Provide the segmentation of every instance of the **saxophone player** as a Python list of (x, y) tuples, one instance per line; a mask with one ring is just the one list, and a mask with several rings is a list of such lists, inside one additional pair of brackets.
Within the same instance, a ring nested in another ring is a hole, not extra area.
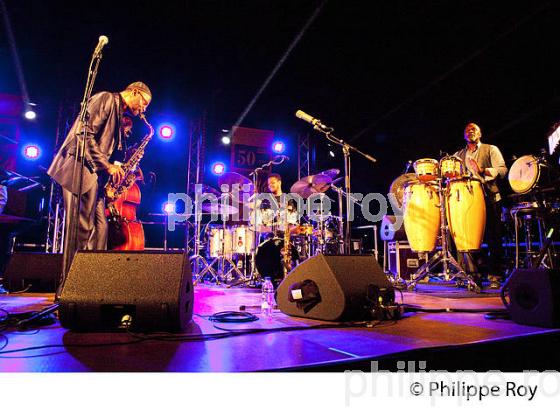
[[(69, 228), (78, 224), (78, 235), (75, 243), (70, 244), (68, 240), (63, 241), (65, 255), (70, 250), (104, 250), (107, 246), (107, 221), (105, 215), (105, 202), (102, 194), (104, 181), (109, 177), (117, 185), (123, 177), (122, 167), (110, 163), (109, 159), (115, 149), (122, 149), (123, 140), (121, 122), (125, 112), (135, 117), (143, 113), (151, 102), (152, 94), (147, 85), (141, 82), (133, 82), (120, 92), (100, 92), (92, 96), (88, 103), (88, 125), (84, 132), (79, 131), (79, 118), (75, 121), (48, 170), (48, 174), (62, 187), (66, 218), (66, 228), (65, 237), (69, 238)], [(77, 202), (80, 183), (79, 178), (80, 172), (76, 158), (78, 132), (85, 136), (85, 151), (80, 212), (77, 221), (72, 220)]]

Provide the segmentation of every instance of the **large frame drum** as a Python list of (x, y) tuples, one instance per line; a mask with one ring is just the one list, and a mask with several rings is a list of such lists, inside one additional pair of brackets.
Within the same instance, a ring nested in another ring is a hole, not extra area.
[(440, 230), (441, 214), (440, 215), (438, 185), (434, 183), (423, 183), (418, 182), (406, 184), (403, 201), (404, 213), (404, 223), (405, 229), (409, 243), (412, 249), (417, 252), (429, 252), (434, 249), (437, 241), (437, 237)]
[(475, 179), (465, 177), (460, 179), (452, 180), (448, 183), (447, 190), (447, 213), (448, 225), (458, 251), (464, 252), (478, 250), (480, 249), (483, 241), (486, 219), (486, 208), (483, 189), (480, 181)]
[(548, 170), (547, 165), (543, 163), (536, 157), (532, 155), (524, 155), (516, 160), (512, 165), (509, 171), (508, 180), (513, 191), (519, 194), (526, 194), (536, 188), (543, 176)]

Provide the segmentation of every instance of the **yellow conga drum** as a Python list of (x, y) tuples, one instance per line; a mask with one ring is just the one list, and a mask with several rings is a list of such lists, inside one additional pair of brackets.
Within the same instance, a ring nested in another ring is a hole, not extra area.
[(439, 169), (440, 167), (441, 176), (447, 178), (457, 178), (461, 177), (464, 173), (463, 169), (464, 169), (463, 163), (461, 159), (455, 156), (445, 156), (440, 160)]
[(486, 220), (486, 210), (483, 189), (480, 181), (467, 177), (459, 179), (451, 180), (447, 187), (447, 203), (446, 207), (448, 223), (452, 237), (453, 237), (457, 250), (463, 252), (476, 250), (480, 249), (483, 240)]
[(404, 217), (404, 225), (408, 240), (412, 249), (417, 252), (427, 252), (432, 251), (435, 247), (440, 227), (440, 217), (438, 185), (434, 183), (413, 182), (406, 185), (403, 199)]
[(425, 182), (433, 181), (437, 179), (439, 174), (438, 161), (434, 159), (428, 158), (424, 158), (418, 160), (414, 162), (413, 166), (417, 177), (420, 181)]

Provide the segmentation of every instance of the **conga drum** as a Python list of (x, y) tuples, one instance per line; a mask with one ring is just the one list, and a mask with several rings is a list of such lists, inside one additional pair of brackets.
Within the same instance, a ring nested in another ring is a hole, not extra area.
[(439, 175), (438, 165), (438, 161), (434, 159), (428, 158), (423, 158), (425, 159), (420, 159), (414, 162), (413, 166), (417, 177), (420, 181), (424, 182), (428, 182), (436, 180)]
[(445, 156), (440, 160), (439, 169), (440, 167), (441, 176), (450, 179), (457, 178), (461, 177), (464, 173), (463, 169), (464, 169), (462, 160), (455, 156)]
[(431, 252), (435, 247), (440, 227), (440, 215), (438, 185), (434, 183), (413, 182), (406, 185), (403, 201), (404, 214), (403, 212), (405, 230), (409, 243), (412, 249), (417, 252)]
[(448, 223), (452, 237), (453, 237), (457, 250), (463, 252), (471, 251), (480, 249), (483, 239), (486, 220), (486, 210), (482, 185), (480, 181), (469, 177), (465, 177), (459, 179), (451, 180), (447, 187), (447, 203), (446, 207)]

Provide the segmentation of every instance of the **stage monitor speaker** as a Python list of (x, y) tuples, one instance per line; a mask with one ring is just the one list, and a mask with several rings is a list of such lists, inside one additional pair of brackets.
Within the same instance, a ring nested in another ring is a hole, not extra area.
[(560, 270), (536, 269), (516, 269), (512, 273), (502, 288), (502, 300), (508, 310), (513, 321), (520, 324), (552, 328), (560, 327)]
[(62, 272), (62, 254), (27, 252), (16, 252), (11, 256), (5, 272), (5, 280), (6, 288), (11, 292), (17, 292), (27, 289), (31, 292), (55, 292), (59, 282)]
[(394, 291), (374, 256), (348, 255), (341, 256), (320, 254), (308, 259), (299, 265), (282, 281), (277, 290), (277, 303), (280, 310), (287, 315), (330, 321), (339, 321), (360, 320), (368, 317), (371, 305), (377, 301), (381, 295), (385, 303), (390, 303), (394, 302)]
[(59, 297), (59, 318), (63, 327), (83, 331), (115, 331), (124, 330), (128, 327), (133, 331), (183, 331), (192, 318), (194, 295), (188, 256), (181, 252), (152, 252), (81, 251), (76, 254), (69, 271)]

